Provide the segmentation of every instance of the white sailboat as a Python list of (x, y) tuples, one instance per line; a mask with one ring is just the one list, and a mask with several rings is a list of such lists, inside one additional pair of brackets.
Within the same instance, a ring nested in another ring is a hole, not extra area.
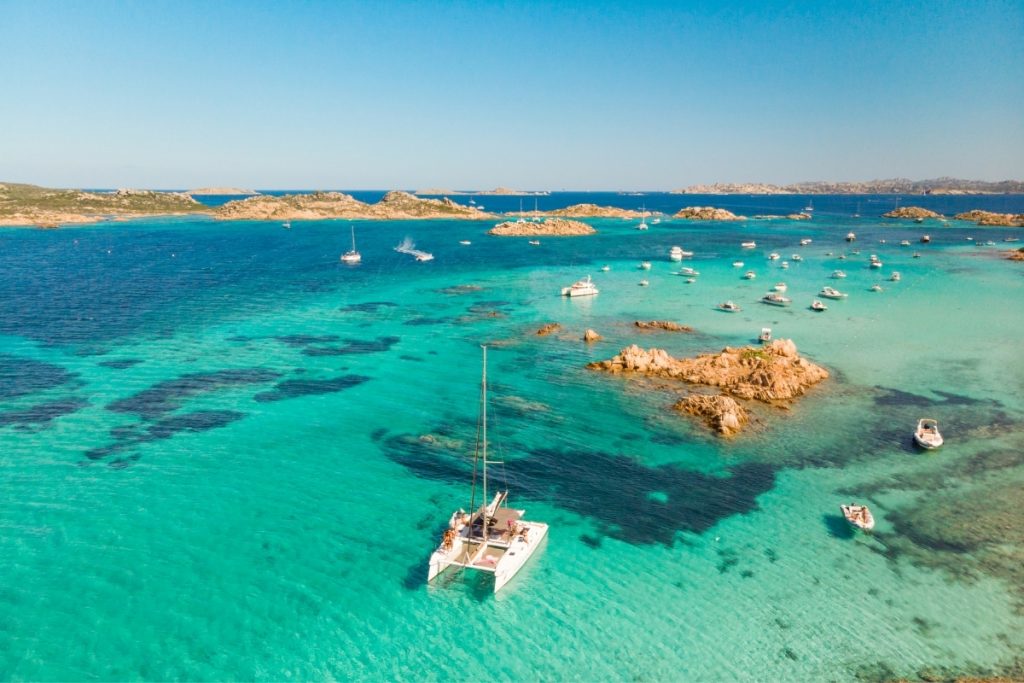
[(637, 227), (637, 229), (643, 231), (648, 230), (648, 225), (645, 220), (647, 213), (644, 205), (641, 211), (641, 221)]
[(354, 234), (354, 226), (351, 226), (351, 237), (352, 247), (350, 251), (348, 251), (341, 255), (340, 260), (345, 263), (353, 264), (361, 262), (361, 255), (356, 249)]
[(545, 538), (549, 527), (546, 523), (523, 521), (524, 510), (505, 507), (509, 491), (497, 491), (488, 504), (488, 465), (496, 462), (488, 460), (486, 349), (484, 345), (481, 390), (481, 441), (474, 459), (474, 484), (470, 507), (475, 508), (475, 479), (477, 465), (482, 469), (482, 505), (472, 515), (460, 509), (452, 514), (439, 546), (432, 554), (429, 561), (428, 582), (452, 565), (494, 574), (494, 592), (499, 591), (526, 563)]

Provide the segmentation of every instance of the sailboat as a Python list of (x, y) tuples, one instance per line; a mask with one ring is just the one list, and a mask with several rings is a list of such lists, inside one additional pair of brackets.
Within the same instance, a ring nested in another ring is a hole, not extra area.
[(808, 205), (804, 207), (803, 212), (805, 213), (809, 213), (813, 212), (814, 209), (813, 204), (813, 199), (809, 200)]
[(353, 264), (362, 262), (360, 253), (356, 250), (354, 234), (354, 226), (351, 226), (352, 249), (341, 255), (340, 260), (345, 263)]
[(648, 225), (645, 220), (647, 213), (644, 205), (641, 211), (641, 221), (637, 227), (638, 230), (644, 231), (648, 230)]
[(488, 504), (488, 465), (498, 463), (488, 459), (487, 416), (487, 347), (483, 346), (483, 360), (481, 390), (481, 438), (474, 459), (473, 485), (470, 508), (475, 508), (475, 485), (478, 464), (481, 468), (482, 496), (484, 504), (471, 515), (460, 508), (452, 514), (439, 546), (432, 554), (429, 561), (428, 582), (451, 566), (466, 568), (494, 574), (494, 592), (498, 591), (508, 583), (529, 559), (545, 538), (549, 524), (522, 520), (526, 510), (507, 508), (508, 490), (496, 492)]

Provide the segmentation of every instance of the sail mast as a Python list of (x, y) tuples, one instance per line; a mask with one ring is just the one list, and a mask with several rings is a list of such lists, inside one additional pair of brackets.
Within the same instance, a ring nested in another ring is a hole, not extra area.
[(487, 470), (487, 384), (486, 376), (487, 362), (487, 347), (483, 344), (483, 362), (481, 395), (482, 407), (482, 433), (483, 437), (482, 458), (482, 484), (484, 508), (482, 533), (483, 535), (483, 543), (486, 545), (488, 534), (488, 511)]
[(355, 252), (356, 250), (354, 235), (354, 225), (351, 225), (351, 233), (352, 247), (352, 251)]

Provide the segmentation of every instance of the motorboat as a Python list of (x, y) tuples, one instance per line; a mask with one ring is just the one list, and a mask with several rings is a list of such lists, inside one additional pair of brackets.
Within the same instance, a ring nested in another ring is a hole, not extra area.
[(831, 274), (831, 278), (836, 279), (843, 279), (847, 277), (844, 271), (840, 270), (836, 270)]
[(460, 245), (467, 246), (471, 245), (471, 241), (467, 240), (460, 240), (459, 243)]
[(411, 255), (419, 262), (433, 261), (434, 257), (431, 253), (416, 249), (415, 244), (410, 237), (406, 237), (401, 243), (393, 248), (397, 252)]
[(839, 261), (840, 260), (846, 260), (847, 258), (848, 257), (844, 254), (842, 254), (837, 257)]
[(682, 267), (676, 274), (681, 276), (694, 277), (700, 275), (699, 271), (697, 271), (691, 267)]
[(897, 282), (901, 280), (901, 276), (899, 272), (894, 271), (891, 275), (889, 279), (892, 281)]
[(869, 531), (873, 529), (875, 525), (875, 521), (869, 509), (866, 505), (860, 505), (852, 503), (839, 506), (846, 521), (855, 527), (865, 531)]
[(799, 262), (803, 260), (803, 257), (799, 254), (794, 254), (790, 257), (792, 261)]
[(570, 286), (562, 288), (561, 292), (562, 296), (576, 297), (596, 295), (600, 292), (592, 282), (589, 274), (585, 279), (581, 279)]
[(904, 247), (908, 247), (912, 245), (911, 244), (909, 240), (903, 240), (900, 242), (900, 246)]
[(861, 253), (859, 249), (853, 249), (851, 253), (855, 255), (859, 255)]
[(786, 283), (782, 282), (777, 282), (773, 287), (774, 291), (781, 292), (787, 292), (787, 287)]
[(1019, 241), (1019, 238), (1015, 237), (1007, 237), (1002, 241), (1005, 243), (1014, 243)]
[(688, 284), (692, 284), (696, 282), (696, 279), (692, 277), (690, 277), (685, 280), (685, 282)]
[(639, 282), (639, 286), (644, 287), (650, 286), (649, 285), (649, 281), (645, 279), (643, 279)]
[(669, 258), (674, 261), (678, 261), (682, 260), (683, 256), (683, 251), (681, 247), (677, 246), (672, 246), (669, 252)]
[(769, 254), (768, 259), (771, 260), (776, 260), (780, 259), (780, 254), (777, 253), (777, 252), (773, 252)]
[(819, 296), (831, 299), (842, 299), (847, 297), (848, 295), (828, 286), (824, 286), (819, 293)]
[(433, 254), (425, 252), (423, 252), (415, 255), (415, 260), (418, 262), (425, 262), (434, 260)]
[(856, 236), (854, 232), (850, 230), (850, 233), (849, 231), (844, 239), (848, 242), (852, 242), (856, 240)]
[(649, 261), (643, 261), (639, 264), (639, 268), (643, 270), (650, 270), (651, 268), (651, 262)]
[(920, 224), (924, 222), (924, 218), (923, 217), (919, 217), (915, 219), (915, 223), (916, 223)]
[(916, 259), (921, 257), (920, 253), (918, 252), (914, 252), (912, 256), (912, 257)]
[(340, 256), (340, 261), (349, 264), (356, 264), (361, 262), (361, 255), (356, 249), (354, 234), (354, 226), (351, 226), (351, 249)]
[(761, 302), (769, 305), (780, 306), (789, 306), (792, 300), (777, 292), (769, 292), (761, 298)]
[(882, 268), (883, 264), (881, 261), (877, 260), (873, 260), (869, 262), (869, 268), (879, 269)]
[(730, 300), (723, 303), (719, 304), (718, 309), (723, 311), (730, 312), (739, 312), (741, 309), (741, 307)]
[(877, 292), (882, 292), (883, 290), (882, 286), (878, 283), (874, 284), (870, 287), (870, 291)]
[(782, 261), (780, 265), (781, 268), (784, 269), (788, 269), (789, 267), (789, 263), (786, 261)]
[(819, 300), (814, 300), (810, 306), (811, 310), (817, 311), (819, 312), (827, 310), (827, 306)]
[(751, 280), (755, 279), (756, 278), (756, 274), (753, 270), (749, 270), (743, 275), (744, 279)]
[(603, 272), (607, 272), (610, 271), (610, 266), (608, 265), (603, 265), (600, 270)]
[(929, 418), (922, 418), (918, 422), (914, 435), (914, 441), (921, 447), (928, 450), (936, 449), (943, 445), (944, 441), (938, 428), (937, 420)]
[(286, 221), (282, 223), (282, 227), (285, 229), (291, 229), (291, 223), (290, 221)]
[(741, 268), (745, 265), (743, 261), (734, 261), (731, 265), (736, 268)]
[(497, 491), (488, 503), (489, 488), (488, 465), (493, 464), (488, 457), (486, 353), (485, 345), (481, 387), (481, 438), (474, 453), (472, 508), (476, 505), (476, 485), (479, 480), (482, 493), (482, 505), (471, 513), (459, 509), (452, 513), (438, 547), (430, 556), (427, 578), (429, 582), (450, 567), (459, 567), (491, 574), (494, 578), (494, 592), (501, 590), (517, 573), (541, 545), (548, 532), (548, 524), (524, 520), (525, 510), (507, 507), (509, 490)]
[(812, 239), (810, 238), (803, 238), (799, 241), (800, 246), (805, 246), (812, 243)]
[(530, 240), (529, 239), (528, 244), (532, 246), (538, 246), (541, 244), (539, 240)]
[(744, 248), (751, 249), (756, 248), (756, 242), (754, 241), (746, 241), (741, 243), (741, 247)]
[(771, 328), (763, 327), (758, 337), (759, 342), (764, 343), (770, 342), (772, 338), (772, 332)]
[(921, 243), (928, 243), (932, 240), (931, 239), (930, 235), (925, 234), (927, 235), (923, 235), (920, 239)]

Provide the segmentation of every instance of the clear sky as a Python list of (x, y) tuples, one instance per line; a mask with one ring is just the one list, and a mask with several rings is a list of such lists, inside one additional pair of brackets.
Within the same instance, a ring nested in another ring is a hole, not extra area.
[(502, 185), (531, 189), (668, 189), (701, 182), (856, 180), (901, 176), (917, 179), (946, 175), (989, 180), (1024, 177), (1024, 0), (781, 2), (314, 2), (213, 2), (0, 0), (0, 179), (58, 186), (180, 188), (219, 184), (263, 188), (484, 188)]

